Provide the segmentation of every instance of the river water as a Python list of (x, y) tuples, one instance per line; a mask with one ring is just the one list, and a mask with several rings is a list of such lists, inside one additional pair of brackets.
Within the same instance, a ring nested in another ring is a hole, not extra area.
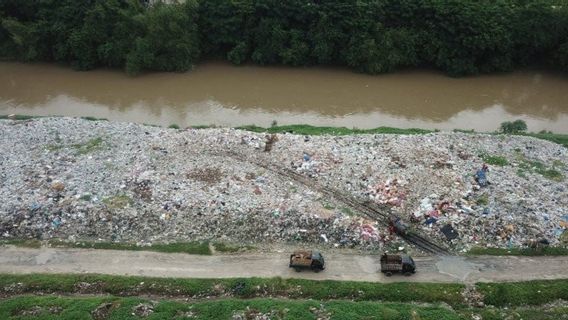
[(280, 124), (303, 124), (365, 128), (384, 126), (407, 128), (411, 127), (450, 130), (455, 128), (488, 131), (496, 130), (501, 122), (519, 119), (526, 120), (530, 131), (550, 130), (556, 132), (568, 133), (568, 76), (542, 71), (529, 70), (497, 75), (488, 75), (455, 79), (430, 70), (407, 71), (375, 76), (354, 73), (348, 70), (331, 68), (297, 68), (246, 66), (237, 67), (221, 62), (205, 62), (189, 73), (153, 73), (132, 77), (115, 70), (100, 70), (80, 72), (52, 64), (27, 64), (0, 62), (0, 114), (91, 116), (120, 121), (129, 121), (167, 126), (174, 123), (183, 127), (191, 125), (210, 125), (235, 126), (249, 124), (268, 126), (275, 120)]

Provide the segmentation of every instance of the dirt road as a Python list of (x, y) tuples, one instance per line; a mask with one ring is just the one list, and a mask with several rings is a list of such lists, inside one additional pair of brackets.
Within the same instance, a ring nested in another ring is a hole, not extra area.
[(378, 272), (379, 256), (344, 254), (333, 254), (325, 255), (327, 267), (325, 271), (318, 273), (307, 271), (298, 273), (288, 267), (288, 256), (286, 252), (278, 253), (204, 256), (198, 255), (156, 253), (156, 252), (45, 248), (35, 249), (8, 247), (0, 247), (0, 273), (95, 273), (119, 275), (134, 275), (164, 277), (203, 278), (260, 277), (302, 278), (320, 280), (345, 280), (383, 282), (414, 281), (419, 282), (454, 282), (463, 283), (568, 278), (568, 256), (560, 257), (419, 257), (415, 258), (418, 272), (411, 277), (395, 276), (388, 278)]

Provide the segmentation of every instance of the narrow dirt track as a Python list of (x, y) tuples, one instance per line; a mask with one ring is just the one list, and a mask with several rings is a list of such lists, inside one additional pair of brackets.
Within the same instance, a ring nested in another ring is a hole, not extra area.
[(543, 279), (568, 279), (568, 256), (558, 257), (419, 257), (415, 258), (418, 272), (411, 277), (397, 276), (387, 277), (378, 272), (379, 256), (344, 254), (333, 254), (325, 255), (327, 268), (322, 272), (316, 273), (305, 271), (298, 273), (288, 267), (288, 252), (279, 253), (205, 256), (198, 255), (158, 253), (154, 252), (75, 249), (55, 249), (51, 248), (31, 249), (6, 246), (0, 248), (0, 273), (24, 274), (29, 273), (94, 273), (118, 275), (131, 275), (163, 277), (198, 278), (265, 277), (300, 278), (319, 280), (344, 280), (382, 282), (412, 281), (417, 282), (452, 282), (461, 283), (515, 281)]

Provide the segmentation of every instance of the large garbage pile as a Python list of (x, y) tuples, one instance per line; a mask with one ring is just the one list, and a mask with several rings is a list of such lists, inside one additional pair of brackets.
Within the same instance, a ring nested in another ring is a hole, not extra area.
[[(534, 138), (453, 133), (413, 135), (304, 136), (280, 133), (277, 137), (231, 129), (166, 129), (134, 124), (63, 118), (44, 118), (24, 121), (0, 120), (0, 238), (37, 238), (100, 239), (112, 241), (161, 242), (213, 239), (254, 243), (282, 243), (292, 241), (326, 244), (337, 247), (382, 247), (397, 239), (386, 226), (365, 216), (349, 205), (321, 192), (315, 185), (390, 207), (390, 214), (401, 216), (413, 229), (460, 250), (475, 246), (518, 247), (544, 240), (557, 246), (567, 237), (568, 217), (568, 151), (561, 146)], [(302, 183), (282, 174), (282, 170), (306, 177), (313, 185)], [(501, 166), (490, 164), (501, 159)]]

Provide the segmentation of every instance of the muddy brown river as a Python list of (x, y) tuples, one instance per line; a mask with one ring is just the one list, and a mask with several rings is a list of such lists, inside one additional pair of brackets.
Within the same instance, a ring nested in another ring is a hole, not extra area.
[(296, 68), (245, 66), (237, 67), (221, 62), (205, 62), (189, 73), (151, 73), (132, 78), (119, 71), (101, 70), (77, 72), (65, 67), (49, 64), (27, 64), (0, 62), (0, 114), (91, 116), (120, 121), (129, 121), (167, 126), (174, 123), (181, 126), (213, 124), (227, 126), (250, 124), (269, 126), (274, 119), (280, 124), (303, 124), (368, 128), (380, 126), (430, 128), (449, 130), (456, 128), (489, 131), (496, 130), (501, 122), (518, 119), (526, 120), (530, 131), (550, 130), (556, 132), (568, 133), (568, 76), (542, 71), (527, 70), (512, 73), (455, 79), (433, 71), (405, 71), (385, 75), (373, 76), (354, 73), (348, 70), (329, 68)]

